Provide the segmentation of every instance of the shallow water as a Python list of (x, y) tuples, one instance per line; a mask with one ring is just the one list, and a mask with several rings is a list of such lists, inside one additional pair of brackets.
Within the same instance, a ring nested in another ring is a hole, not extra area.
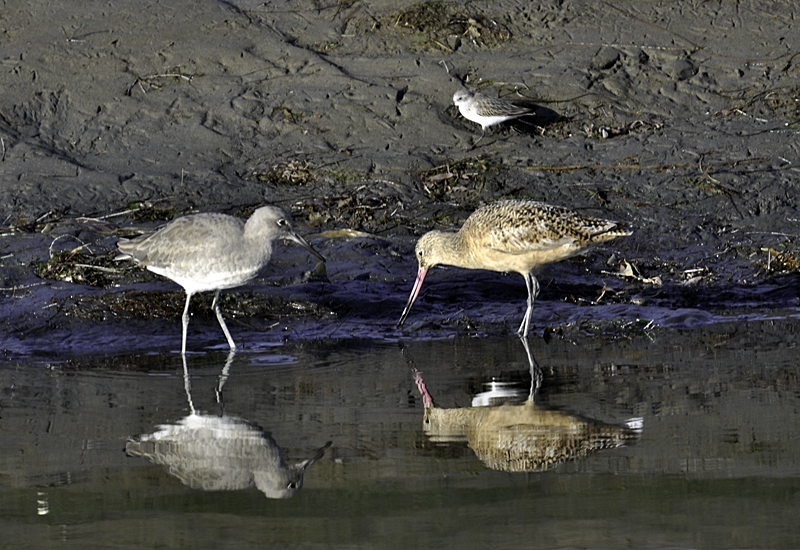
[[(534, 396), (538, 411), (562, 410), (569, 417), (618, 426), (633, 418), (642, 418), (641, 437), (627, 445), (590, 452), (584, 458), (564, 460), (540, 472), (507, 472), (490, 469), (478, 458), (466, 436), (434, 441), (423, 430), (424, 407), (415, 378), (422, 378), (438, 409), (470, 408), (474, 397), (495, 381), (526, 399), (532, 375), (524, 348), (516, 337), (382, 343), (366, 340), (290, 343), (237, 354), (230, 363), (219, 402), (215, 392), (228, 356), (211, 352), (188, 355), (190, 405), (180, 357), (173, 354), (79, 357), (57, 363), (10, 362), (0, 365), (2, 433), (0, 452), (0, 527), (4, 548), (56, 547), (183, 548), (265, 547), (302, 548), (378, 547), (383, 548), (720, 547), (787, 548), (800, 546), (796, 518), (800, 516), (800, 385), (795, 347), (800, 323), (788, 321), (716, 326), (692, 332), (659, 331), (631, 339), (529, 340), (543, 379)], [(200, 415), (241, 419), (268, 432), (290, 464), (302, 462), (330, 440), (326, 455), (306, 470), (305, 486), (291, 499), (270, 500), (256, 488), (216, 491), (192, 488), (160, 466), (124, 453), (127, 442), (189, 417), (193, 405)]]

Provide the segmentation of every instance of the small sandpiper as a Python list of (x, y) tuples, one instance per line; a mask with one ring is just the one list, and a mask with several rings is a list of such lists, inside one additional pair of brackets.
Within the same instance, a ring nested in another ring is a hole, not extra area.
[(515, 105), (504, 100), (479, 93), (462, 89), (454, 93), (453, 101), (462, 115), (469, 120), (479, 124), (482, 129), (482, 134), (476, 143), (482, 139), (488, 127), (510, 120), (534, 114), (534, 110), (528, 108)]

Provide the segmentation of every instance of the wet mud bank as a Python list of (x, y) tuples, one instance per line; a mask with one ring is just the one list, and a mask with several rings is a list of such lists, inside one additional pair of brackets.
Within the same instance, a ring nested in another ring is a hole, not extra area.
[[(667, 2), (625, 3), (556, 2), (525, 6), (510, 2), (446, 3), (342, 2), (332, 5), (208, 1), (190, 4), (156, 2), (147, 11), (114, 2), (100, 15), (88, 7), (11, 4), (0, 17), (6, 36), (2, 57), (0, 230), (0, 346), (9, 355), (173, 350), (179, 341), (181, 293), (176, 285), (113, 261), (115, 242), (192, 211), (215, 211), (244, 216), (258, 204), (278, 204), (291, 211), (301, 233), (329, 260), (323, 274), (303, 251), (282, 245), (258, 281), (229, 293), (222, 307), (235, 338), (247, 348), (287, 339), (424, 338), (512, 333), (524, 312), (525, 287), (521, 277), (437, 267), (432, 271), (404, 329), (394, 327), (415, 277), (414, 241), (428, 229), (456, 229), (477, 206), (504, 198), (531, 198), (631, 224), (634, 234), (542, 271), (533, 324), (538, 335), (571, 337), (598, 332), (618, 337), (637, 332), (798, 317), (800, 162), (800, 52), (791, 3), (716, 5)], [(457, 113), (451, 95), (462, 86), (537, 109), (531, 119), (481, 132)], [(225, 343), (205, 298), (195, 304), (188, 346), (197, 351)]]

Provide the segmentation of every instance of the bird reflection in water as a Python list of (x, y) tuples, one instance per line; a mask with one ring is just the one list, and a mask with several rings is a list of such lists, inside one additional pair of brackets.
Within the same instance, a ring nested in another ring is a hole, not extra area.
[[(166, 467), (167, 471), (189, 487), (210, 491), (247, 489), (254, 485), (269, 498), (278, 499), (289, 498), (302, 488), (305, 470), (322, 457), (331, 442), (318, 449), (312, 457), (298, 464), (287, 465), (283, 451), (270, 434), (255, 424), (240, 417), (223, 414), (217, 416), (198, 413), (194, 407), (185, 356), (183, 356), (184, 382), (191, 414), (174, 424), (159, 425), (157, 431), (128, 441), (125, 449), (128, 456), (141, 457)], [(217, 387), (217, 399), (221, 403), (222, 392), (234, 354), (228, 356)]]
[(532, 382), (527, 398), (522, 404), (508, 404), (509, 400), (519, 396), (519, 392), (501, 384), (493, 383), (489, 390), (475, 397), (471, 407), (446, 409), (435, 406), (419, 371), (414, 371), (415, 380), (424, 404), (423, 430), (432, 441), (441, 443), (465, 441), (483, 463), (491, 469), (510, 472), (534, 472), (546, 470), (560, 463), (584, 458), (597, 451), (623, 446), (636, 441), (641, 433), (644, 421), (640, 418), (629, 419), (624, 425), (614, 425), (562, 411), (549, 409), (535, 403), (535, 396), (541, 384), (542, 376), (525, 338), (521, 338), (529, 362)]

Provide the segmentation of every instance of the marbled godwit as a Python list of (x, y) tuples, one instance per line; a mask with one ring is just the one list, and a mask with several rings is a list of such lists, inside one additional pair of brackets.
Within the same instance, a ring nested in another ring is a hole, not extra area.
[(559, 410), (552, 410), (534, 403), (541, 373), (530, 352), (527, 341), (522, 338), (528, 357), (532, 379), (528, 398), (523, 403), (444, 409), (435, 406), (419, 371), (414, 370), (414, 378), (424, 404), (423, 431), (432, 441), (442, 443), (466, 441), (481, 461), (491, 469), (512, 472), (527, 472), (542, 471), (562, 462), (580, 459), (600, 450), (619, 447), (635, 441), (640, 437), (643, 426), (643, 418), (631, 418), (623, 425), (614, 425)]
[(441, 264), (471, 269), (482, 269), (500, 272), (516, 272), (524, 277), (528, 291), (527, 310), (518, 331), (519, 335), (524, 337), (528, 334), (534, 301), (539, 291), (539, 284), (532, 272), (537, 267), (562, 260), (580, 253), (590, 245), (632, 234), (624, 223), (584, 216), (566, 209), (528, 200), (508, 200), (485, 206), (475, 211), (457, 232), (431, 231), (422, 236), (417, 243), (415, 251), (419, 264), (418, 273), (410, 296), (398, 324), (403, 325), (419, 292), (428, 269), (436, 265)]
[[(642, 430), (642, 418), (629, 419), (624, 425), (614, 425), (568, 413), (564, 411), (547, 409), (529, 400), (521, 404), (445, 409), (434, 406), (431, 400), (425, 408), (423, 422), (424, 433), (433, 441), (442, 442), (466, 441), (478, 457), (488, 468), (509, 472), (542, 471), (562, 462), (580, 459), (600, 450), (620, 447), (638, 439)], [(419, 377), (416, 384), (425, 388)]]
[(478, 141), (485, 135), (485, 130), (489, 127), (513, 119), (534, 114), (532, 109), (515, 105), (501, 99), (462, 89), (454, 93), (453, 100), (462, 115), (469, 120), (479, 124), (482, 129), (482, 134)]
[(283, 239), (295, 241), (324, 262), (325, 258), (312, 248), (309, 243), (294, 231), (290, 215), (276, 206), (266, 206), (256, 210), (246, 222), (236, 217), (213, 213), (196, 214), (179, 218), (151, 234), (133, 239), (121, 239), (117, 246), (123, 254), (116, 259), (132, 259), (149, 270), (172, 280), (182, 286), (187, 294), (182, 319), (182, 343), (181, 352), (185, 355), (190, 301), (193, 294), (206, 291), (215, 291), (212, 307), (232, 351), (236, 347), (219, 308), (219, 291), (242, 285), (253, 279), (268, 262), (272, 254), (274, 240)]

